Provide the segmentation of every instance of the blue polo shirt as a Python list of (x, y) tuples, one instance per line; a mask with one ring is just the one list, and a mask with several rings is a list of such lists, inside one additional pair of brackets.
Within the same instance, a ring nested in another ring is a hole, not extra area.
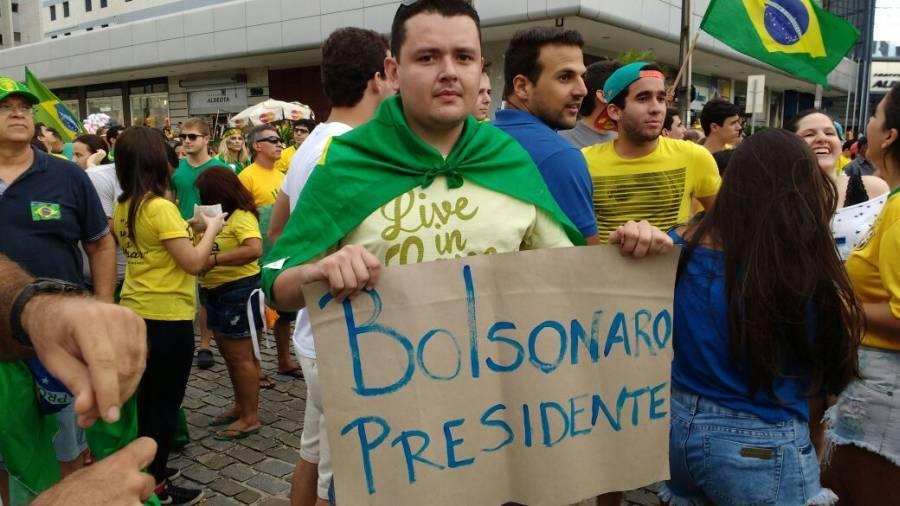
[(72, 162), (35, 150), (33, 165), (14, 181), (3, 181), (0, 186), (0, 251), (35, 276), (55, 278), (84, 285), (81, 254), (78, 248), (79, 241), (90, 242), (100, 239), (109, 232), (106, 216), (93, 185), (84, 170)]
[(550, 191), (562, 210), (585, 237), (596, 235), (598, 231), (593, 204), (593, 186), (586, 162), (580, 150), (535, 116), (527, 112), (514, 109), (503, 109), (496, 113), (494, 125), (516, 139), (529, 154), (538, 168)]

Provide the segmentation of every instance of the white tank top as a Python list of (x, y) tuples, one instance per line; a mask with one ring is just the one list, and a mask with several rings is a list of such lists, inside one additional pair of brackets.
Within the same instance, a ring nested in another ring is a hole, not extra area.
[(884, 194), (870, 200), (851, 206), (839, 209), (832, 220), (831, 227), (838, 251), (842, 260), (846, 261), (856, 245), (867, 233), (880, 213), (889, 195)]

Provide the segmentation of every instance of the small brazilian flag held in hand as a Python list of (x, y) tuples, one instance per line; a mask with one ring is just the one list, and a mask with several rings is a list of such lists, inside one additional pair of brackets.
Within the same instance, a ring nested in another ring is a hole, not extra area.
[(814, 0), (712, 0), (701, 24), (701, 29), (737, 51), (771, 65), (800, 78), (827, 86), (827, 76), (855, 44), (860, 35), (854, 26), (817, 5)]

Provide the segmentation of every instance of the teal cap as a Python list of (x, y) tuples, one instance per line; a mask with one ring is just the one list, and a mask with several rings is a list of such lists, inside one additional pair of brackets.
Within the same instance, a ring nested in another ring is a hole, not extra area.
[(642, 70), (651, 63), (645, 62), (634, 62), (621, 67), (612, 74), (606, 81), (603, 88), (604, 98), (608, 104), (612, 102), (634, 82), (643, 77), (657, 77), (664, 80), (664, 75), (657, 70)]

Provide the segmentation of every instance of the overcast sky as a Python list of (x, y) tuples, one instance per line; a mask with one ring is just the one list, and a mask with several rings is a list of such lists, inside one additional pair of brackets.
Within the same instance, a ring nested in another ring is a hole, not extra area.
[(900, 33), (898, 33), (897, 28), (900, 23), (900, 0), (877, 0), (875, 20), (875, 40), (881, 41), (884, 40), (892, 42), (896, 44), (900, 44)]

